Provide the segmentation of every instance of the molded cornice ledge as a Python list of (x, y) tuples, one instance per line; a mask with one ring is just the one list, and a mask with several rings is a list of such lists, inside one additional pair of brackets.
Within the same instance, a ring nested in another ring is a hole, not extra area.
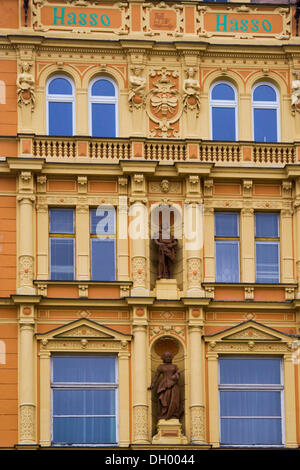
[(6, 161), (8, 166), (10, 170), (14, 171), (25, 170), (23, 169), (39, 172), (43, 169), (45, 163), (45, 159), (43, 158), (32, 158), (24, 157), (26, 158), (19, 157), (13, 158), (15, 157), (7, 157)]

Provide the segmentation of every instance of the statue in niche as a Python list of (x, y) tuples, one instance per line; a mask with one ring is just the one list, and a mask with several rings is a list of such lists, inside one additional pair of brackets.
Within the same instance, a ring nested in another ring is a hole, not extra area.
[(183, 100), (183, 105), (186, 112), (188, 109), (192, 110), (196, 109), (198, 116), (200, 108), (200, 100), (199, 95), (200, 85), (198, 80), (194, 78), (195, 72), (194, 67), (189, 67), (186, 72), (187, 76), (183, 83), (183, 93), (184, 91)]
[(137, 66), (132, 69), (134, 75), (129, 76), (130, 87), (128, 99), (131, 111), (133, 108), (139, 108), (143, 105), (144, 101), (144, 95), (146, 84), (146, 79), (141, 76), (142, 68), (143, 67)]
[(26, 105), (30, 104), (33, 108), (35, 104), (34, 85), (34, 79), (33, 75), (29, 71), (32, 65), (27, 62), (23, 62), (21, 65), (21, 73), (18, 75), (16, 85), (17, 83), (18, 105), (24, 104)]
[[(183, 413), (183, 405), (180, 396), (180, 390), (178, 382), (179, 380), (180, 374), (178, 366), (172, 363), (173, 357), (172, 353), (168, 352), (164, 352), (162, 356), (163, 363), (159, 365), (154, 376), (151, 384), (148, 390), (152, 390), (157, 385), (156, 391), (158, 395), (158, 419), (179, 419)], [(159, 382), (161, 374), (163, 375)]]
[(170, 232), (166, 232), (167, 236), (168, 237), (164, 238), (165, 234), (160, 228), (159, 233), (159, 237), (154, 239), (154, 243), (158, 246), (158, 279), (171, 279), (173, 272), (173, 265), (176, 260), (176, 247), (178, 243), (174, 236)]

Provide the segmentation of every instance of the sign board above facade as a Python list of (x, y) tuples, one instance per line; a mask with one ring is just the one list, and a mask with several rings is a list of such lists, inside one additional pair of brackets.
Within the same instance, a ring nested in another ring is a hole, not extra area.
[(248, 5), (204, 5), (194, 4), (146, 3), (120, 2), (103, 4), (99, 6), (93, 2), (82, 1), (75, 3), (45, 0), (33, 4), (33, 29), (37, 31), (52, 32), (60, 31), (70, 33), (90, 33), (97, 36), (97, 33), (106, 33), (139, 37), (152, 37), (156, 40), (164, 40), (184, 36), (190, 39), (217, 37), (234, 37), (238, 39), (265, 38), (288, 39), (293, 36), (293, 8), (268, 5)]

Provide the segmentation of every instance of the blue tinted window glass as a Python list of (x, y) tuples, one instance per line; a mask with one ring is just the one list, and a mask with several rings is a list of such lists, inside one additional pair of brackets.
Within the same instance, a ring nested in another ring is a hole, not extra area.
[(220, 394), (220, 402), (222, 413), (222, 417), (243, 416), (258, 416), (281, 417), (281, 391), (240, 391), (222, 391)]
[(114, 209), (107, 209), (93, 209), (90, 211), (91, 223), (91, 234), (104, 235), (111, 235), (115, 234), (115, 213)]
[(277, 142), (278, 138), (277, 133), (277, 109), (262, 109), (256, 108), (258, 109), (254, 109), (254, 140), (258, 142)]
[(92, 280), (105, 281), (115, 281), (115, 239), (106, 239), (92, 238), (91, 241), (91, 262)]
[(226, 84), (218, 84), (213, 88), (212, 93), (212, 99), (215, 100), (231, 100), (231, 101), (235, 100), (235, 95), (234, 91), (232, 87)]
[(54, 78), (50, 83), (48, 89), (48, 94), (57, 94), (72, 95), (72, 86), (68, 80), (61, 78)]
[(115, 87), (110, 81), (102, 79), (97, 81), (92, 85), (92, 87), (91, 92), (92, 96), (115, 96)]
[(220, 372), (220, 384), (281, 384), (280, 365), (280, 359), (274, 358), (270, 359), (244, 358), (239, 359), (231, 358), (219, 358)]
[(91, 444), (104, 443), (111, 444), (116, 443), (116, 417), (55, 417), (53, 420), (53, 439), (54, 443), (77, 444)]
[(221, 418), (221, 444), (224, 445), (228, 444), (233, 445), (280, 445), (282, 442), (281, 419), (275, 418), (246, 418), (242, 419), (234, 418)]
[(75, 389), (71, 390), (65, 389), (53, 389), (53, 415), (115, 415), (116, 411), (115, 406), (115, 390), (97, 390)]
[(74, 234), (74, 209), (61, 209), (50, 209), (50, 233), (55, 234)]
[(50, 268), (51, 280), (74, 280), (74, 240), (71, 238), (50, 238)]
[(225, 242), (216, 241), (216, 282), (239, 282), (239, 242)]
[(256, 101), (270, 101), (274, 102), (277, 100), (276, 95), (276, 94), (273, 88), (267, 85), (259, 85), (254, 91), (253, 96), (253, 100)]
[(279, 217), (277, 213), (255, 213), (255, 236), (265, 238), (275, 238), (279, 236)]
[(256, 248), (256, 282), (269, 283), (279, 283), (279, 244), (271, 242), (256, 242), (255, 246)]
[(213, 140), (228, 141), (236, 141), (235, 124), (235, 108), (216, 107), (212, 107), (212, 128), (213, 134), (212, 136)]
[(86, 357), (76, 355), (72, 356), (53, 356), (53, 382), (63, 382), (106, 383), (116, 383), (115, 366), (115, 358), (110, 356), (86, 356)]
[(237, 237), (238, 235), (238, 215), (237, 213), (215, 212), (215, 235), (221, 237)]
[(54, 136), (73, 136), (73, 104), (70, 102), (48, 102), (49, 118), (49, 135)]
[(115, 137), (116, 135), (115, 109), (115, 104), (92, 103), (92, 137)]

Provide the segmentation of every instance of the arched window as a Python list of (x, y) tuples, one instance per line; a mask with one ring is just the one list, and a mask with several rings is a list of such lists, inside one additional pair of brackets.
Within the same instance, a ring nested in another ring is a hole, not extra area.
[(253, 87), (252, 98), (253, 122), (253, 135), (254, 141), (261, 142), (276, 142), (280, 141), (280, 116), (279, 112), (280, 108), (279, 99), (279, 92), (275, 86), (268, 82), (260, 82)]
[(47, 131), (48, 135), (59, 136), (71, 136), (75, 134), (75, 100), (74, 85), (71, 79), (65, 76), (57, 75), (48, 80), (46, 91), (46, 109)]
[(238, 129), (237, 125), (238, 121), (237, 116), (237, 93), (234, 87), (229, 82), (220, 81), (215, 83), (210, 90), (210, 118), (211, 138), (212, 140), (227, 141), (236, 141), (238, 138)]
[(97, 77), (91, 81), (89, 88), (89, 111), (90, 131), (90, 135), (94, 137), (116, 137), (118, 133), (118, 96), (116, 84), (109, 77)]

